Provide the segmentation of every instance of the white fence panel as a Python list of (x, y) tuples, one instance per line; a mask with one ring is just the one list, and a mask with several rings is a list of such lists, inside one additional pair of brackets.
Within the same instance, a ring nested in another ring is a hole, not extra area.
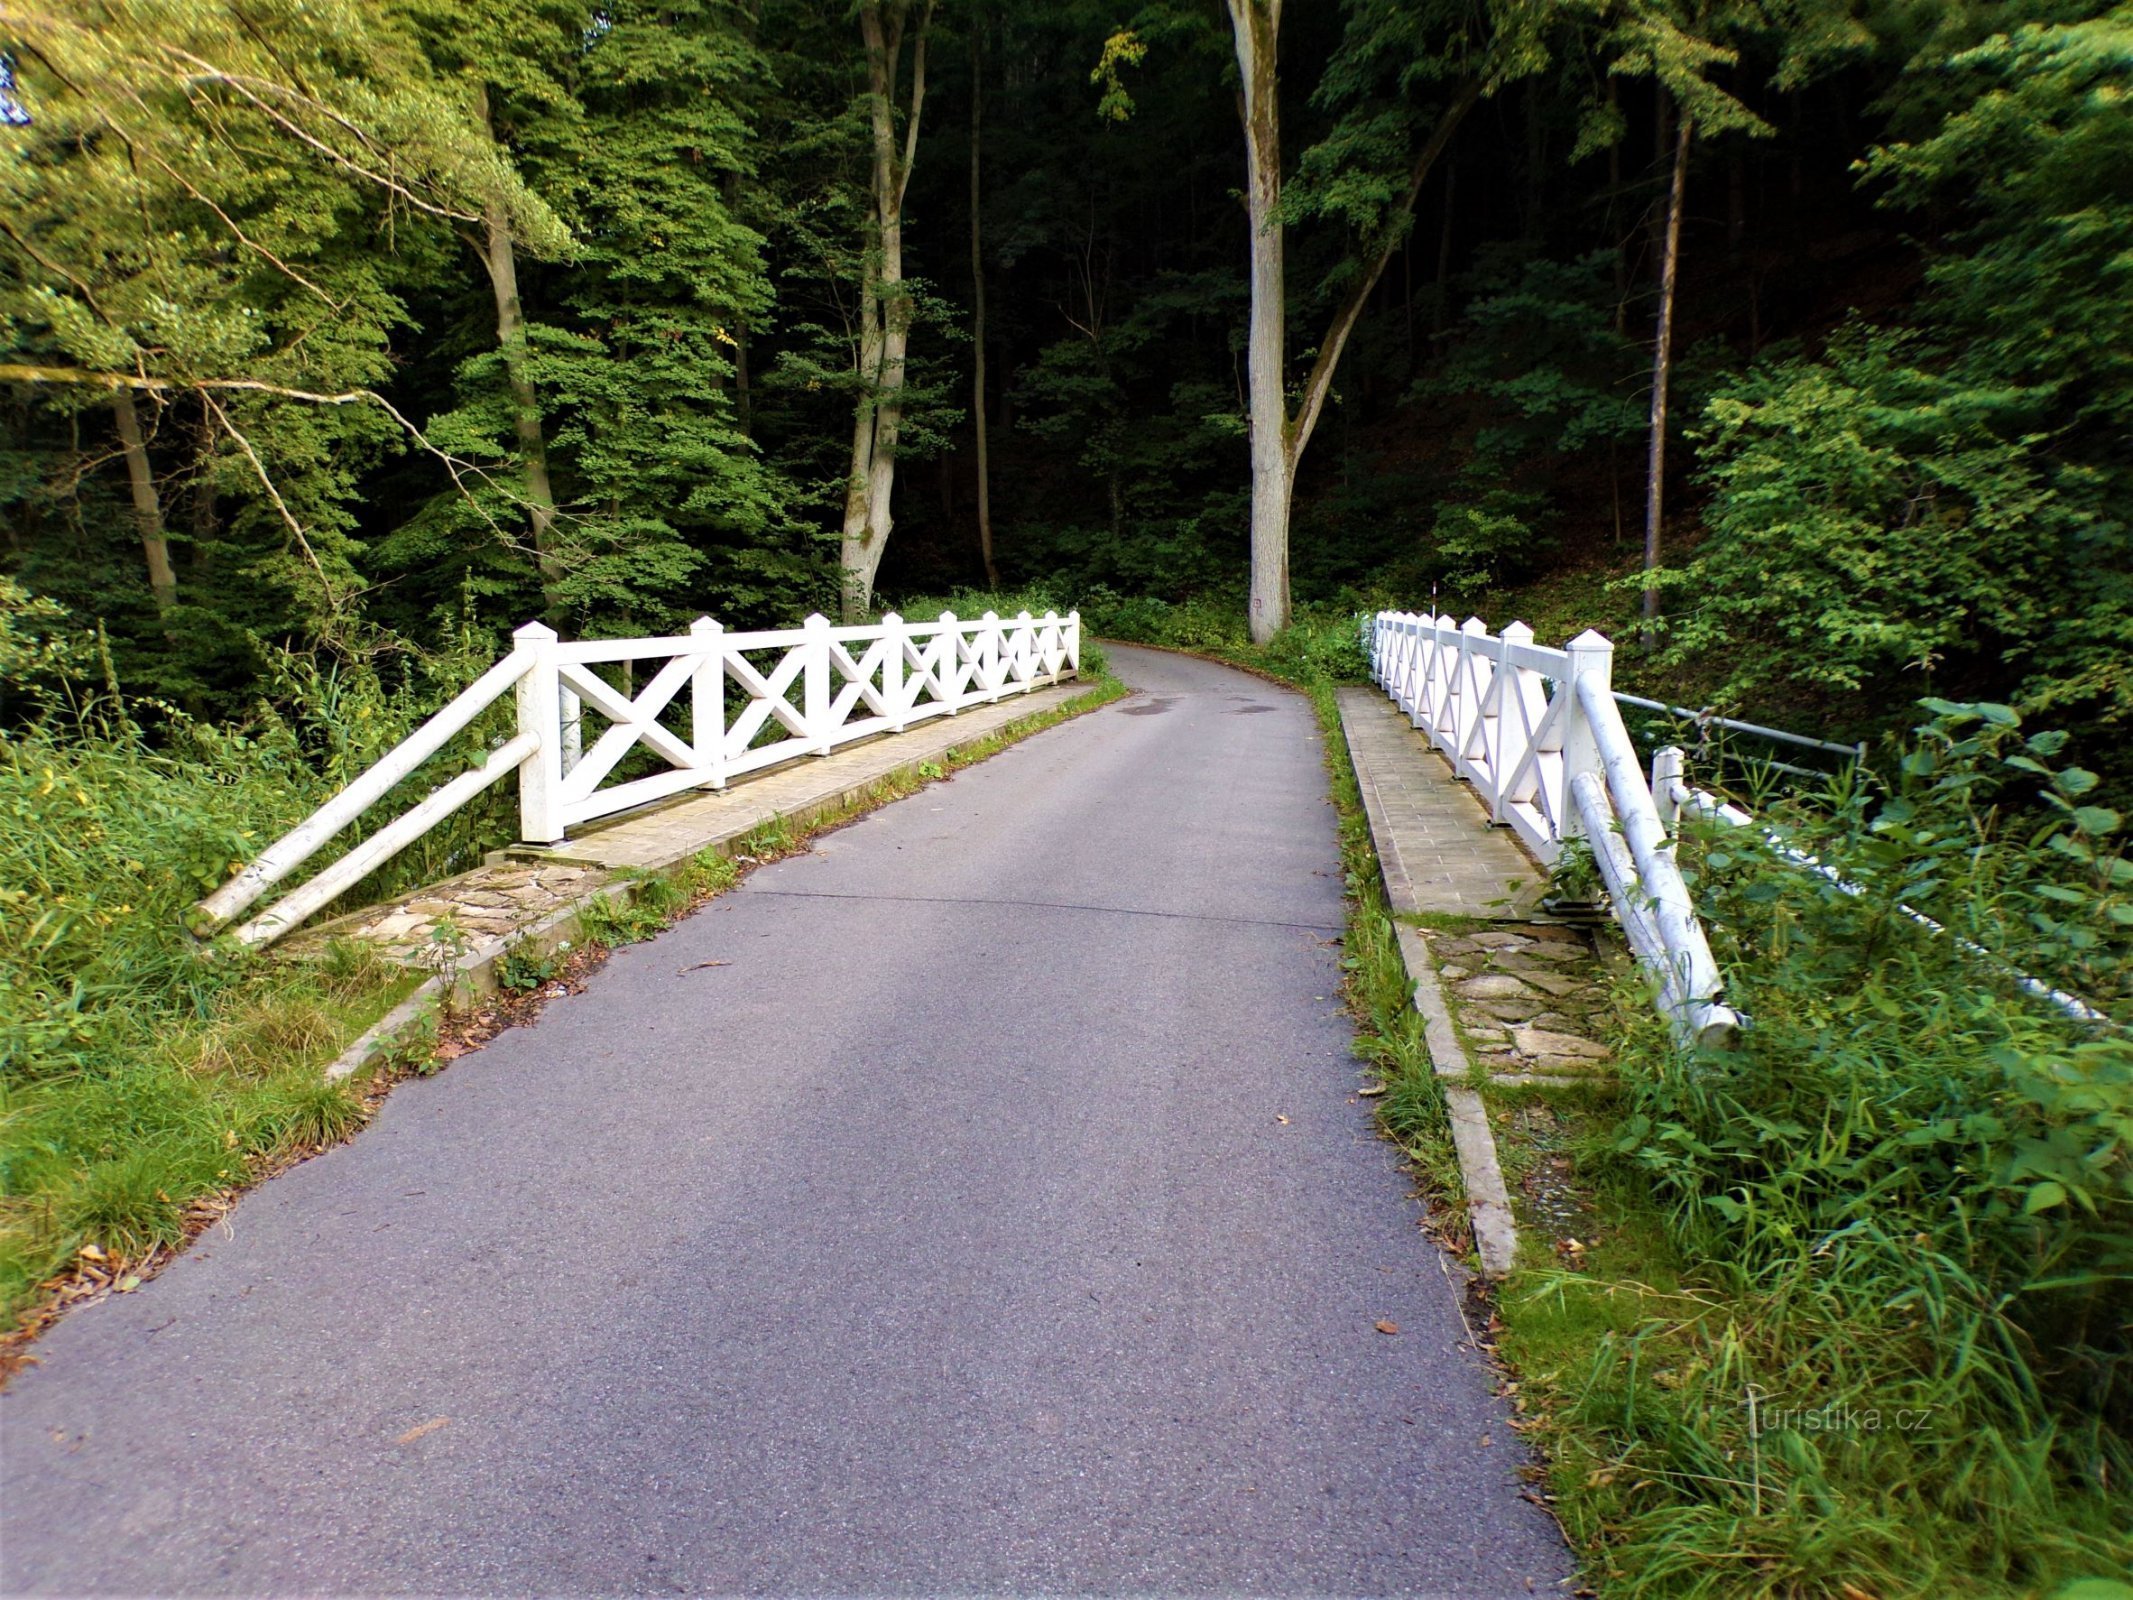
[(1632, 947), (1658, 981), (1660, 1003), (1683, 1037), (1709, 1044), (1725, 1043), (1740, 1020), (1723, 1004), (1721, 980), (1611, 690), (1612, 643), (1590, 630), (1561, 650), (1539, 647), (1525, 624), (1515, 622), (1493, 637), (1479, 617), (1460, 622), (1429, 614), (1380, 612), (1366, 623), (1372, 677), (1483, 800), (1493, 822), (1511, 828), (1544, 866), (1554, 864), (1568, 839), (1587, 838)]
[[(712, 618), (698, 619), (685, 636), (563, 642), (540, 622), (516, 630), (513, 652), (358, 779), (195, 907), (191, 926), (204, 937), (232, 922), (507, 693), (516, 703), (517, 733), (477, 768), (444, 784), (317, 876), (235, 930), (246, 944), (268, 944), (362, 879), (488, 786), (517, 773), (522, 841), (560, 843), (573, 827), (691, 789), (722, 789), (736, 777), (806, 755), (827, 755), (840, 746), (1078, 676), (1081, 646), (1079, 612), (1034, 618), (1026, 611), (1004, 621), (992, 613), (968, 621), (946, 611), (934, 622), (908, 622), (891, 612), (876, 624), (838, 627), (816, 614), (797, 629), (730, 633)], [(624, 763), (647, 755), (663, 769), (609, 783)], [(607, 722), (588, 746), (584, 737), (587, 711)], [(637, 689), (638, 663), (658, 663)], [(686, 711), (687, 734), (665, 720)]]

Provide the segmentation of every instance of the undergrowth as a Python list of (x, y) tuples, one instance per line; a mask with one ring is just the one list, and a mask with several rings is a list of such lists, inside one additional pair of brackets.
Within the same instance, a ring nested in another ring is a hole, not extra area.
[[(2133, 873), (2113, 845), (2120, 819), (2094, 802), (2087, 773), (2052, 767), (2053, 735), (2023, 736), (2005, 708), (1942, 706), (1892, 775), (1772, 812), (1785, 843), (1834, 869), (1814, 872), (1749, 829), (1693, 834), (1683, 853), (1735, 1003), (1752, 1021), (1731, 1052), (1683, 1057), (1644, 995), (1624, 996), (1623, 1105), (1586, 1115), (1579, 1170), (1606, 1222), (1579, 1271), (1529, 1272), (1506, 1293), (1507, 1345), (1544, 1412), (1561, 1511), (1609, 1596), (2086, 1597), (2124, 1600), (2133, 1551), (2133, 1044), (2121, 1027), (2084, 1025), (2015, 986), (2007, 962), (2125, 1014)], [(1909, 912), (1928, 913), (1974, 947), (1922, 926)]]

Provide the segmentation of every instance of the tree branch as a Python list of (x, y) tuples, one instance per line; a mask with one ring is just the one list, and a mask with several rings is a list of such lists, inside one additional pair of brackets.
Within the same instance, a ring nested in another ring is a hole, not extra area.
[[(1388, 226), (1329, 327), (1304, 386), (1296, 416), (1289, 425), (1286, 443), (1292, 472), (1314, 430), (1345, 345), (1360, 320), (1370, 296), (1405, 234)], [(1406, 192), (1393, 216), (1410, 216), (1428, 175), (1442, 155), (1466, 115), (1478, 101), (1482, 87), (1478, 80), (1468, 80), (1459, 88), (1415, 160)]]
[(914, 41), (913, 82), (901, 168), (896, 187), (894, 209), (900, 213), (914, 163), (925, 87), (926, 46), (936, 0), (928, 0)]

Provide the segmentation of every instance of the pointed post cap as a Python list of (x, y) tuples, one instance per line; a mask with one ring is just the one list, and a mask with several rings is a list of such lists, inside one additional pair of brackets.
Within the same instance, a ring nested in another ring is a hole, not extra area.
[(830, 626), (829, 621), (825, 615), (816, 611), (803, 620), (803, 627), (809, 630), (818, 630), (825, 629)]
[(1613, 648), (1612, 641), (1606, 636), (1594, 629), (1589, 628), (1569, 642), (1566, 648), (1579, 651), (1604, 651), (1611, 652)]
[(1460, 631), (1469, 634), (1487, 634), (1487, 624), (1477, 616), (1470, 616), (1461, 626)]
[(1023, 609), (1017, 614), (1016, 621), (1024, 624), (1029, 623), (1032, 619), (1032, 615), (1027, 609)]
[(1506, 625), (1502, 631), (1501, 637), (1507, 641), (1517, 643), (1530, 643), (1534, 636), (1532, 628), (1521, 620)]
[(697, 634), (714, 633), (724, 632), (722, 624), (708, 616), (700, 616), (692, 622), (690, 631)]
[(883, 614), (881, 622), (884, 627), (901, 626), (904, 620), (899, 613), (892, 610)]
[(982, 614), (981, 620), (989, 624), (995, 623), (999, 620), (995, 612), (989, 609)]
[(559, 637), (555, 630), (536, 619), (527, 623), (514, 631), (513, 639), (526, 642), (553, 642)]

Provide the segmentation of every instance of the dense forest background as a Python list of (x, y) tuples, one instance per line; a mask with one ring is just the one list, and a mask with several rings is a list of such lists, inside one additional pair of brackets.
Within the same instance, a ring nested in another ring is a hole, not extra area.
[[(461, 0), (78, 0), (55, 11), (7, 6), (0, 167), (0, 514), (16, 687), (99, 627), (117, 683), (197, 717), (229, 718), (313, 672), (401, 675), (538, 615), (577, 635), (788, 621), (839, 602), (840, 544), (858, 518), (883, 602), (970, 586), (1034, 588), (1103, 624), (1149, 602), (1242, 609), (1250, 512), (1246, 330), (1252, 240), (1232, 22), (1215, 3), (1105, 3)], [(1289, 565), (1303, 609), (1439, 605), (1641, 637), (1631, 677), (1852, 737), (1906, 719), (1920, 694), (2017, 701), (2079, 731), (2113, 726), (2133, 703), (2133, 440), (2133, 11), (2071, 0), (1598, 0), (1396, 4), (1290, 7), (1278, 35), (1290, 390), (1364, 270), (1380, 260), (1297, 473)], [(1640, 628), (1655, 351), (1674, 174), (1681, 176), (1655, 625)]]
[[(1505, 1149), (1592, 1192), (1569, 1237), (1499, 1304), (1556, 1507), (1591, 1582), (1617, 1595), (2126, 1600), (2133, 1513), (2133, 865), (2123, 848), (2133, 706), (2133, 3), (2030, 0), (0, 0), (0, 1310), (25, 1338), (68, 1297), (151, 1271), (245, 1186), (358, 1127), (391, 1079), (450, 1059), (440, 1006), (371, 1057), (370, 1089), (322, 1074), (418, 977), (351, 940), (287, 961), (186, 932), (195, 905), (476, 679), (529, 618), (579, 637), (793, 624), (810, 613), (1079, 606), (1089, 633), (1204, 648), (1306, 689), (1324, 722), (1332, 796), (1353, 803), (1333, 685), (1362, 675), (1357, 614), (1382, 605), (1524, 620), (1549, 644), (1596, 625), (1617, 640), (1617, 685), (1870, 747), (1867, 760), (1810, 785), (1702, 744), (1691, 770), (1753, 804), (1764, 830), (1683, 827), (1675, 845), (1745, 1029), (1724, 1058), (1689, 1056), (1632, 977), (1620, 980), (1618, 1093), (1520, 1089)], [(1347, 804), (1346, 987), (1381, 1124), (1428, 1175), (1453, 1172), (1443, 1097), (1357, 806)], [(360, 904), (460, 873), (518, 835), (514, 796), (495, 786), (347, 893)], [(1931, 1429), (1828, 1440), (1762, 1434), (1744, 1395), (1931, 1413)], [(720, 861), (585, 912), (580, 964), (734, 879)], [(401, 780), (404, 798), (481, 765), (511, 731), (504, 702)], [(498, 964), (507, 990), (548, 993), (557, 967), (529, 940)], [(429, 953), (441, 977), (466, 946), (444, 918)]]

